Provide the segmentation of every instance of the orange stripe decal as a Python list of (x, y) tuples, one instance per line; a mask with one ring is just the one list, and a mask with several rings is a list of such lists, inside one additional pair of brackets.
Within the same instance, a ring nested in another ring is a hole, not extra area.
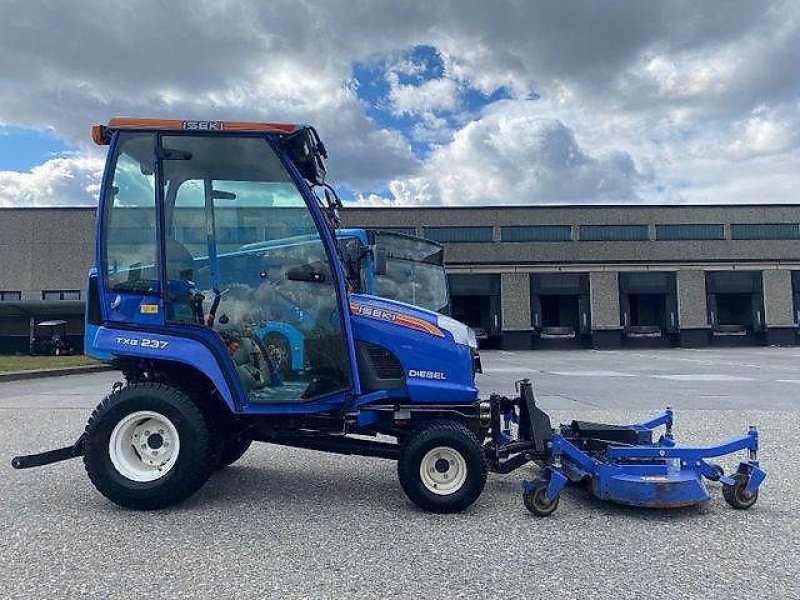
[(438, 337), (445, 337), (443, 332), (437, 327), (427, 321), (413, 316), (382, 309), (377, 307), (355, 303), (350, 303), (351, 314), (363, 316), (423, 332)]

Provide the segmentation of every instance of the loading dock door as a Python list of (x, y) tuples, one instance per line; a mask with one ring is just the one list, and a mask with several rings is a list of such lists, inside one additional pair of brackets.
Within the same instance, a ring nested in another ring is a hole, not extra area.
[(676, 334), (679, 328), (677, 308), (677, 288), (675, 272), (650, 272), (628, 273), (622, 272), (619, 277), (621, 322), (627, 336), (641, 336), (660, 337), (666, 334)]
[(717, 271), (706, 273), (707, 304), (709, 321), (715, 334), (720, 335), (742, 335), (763, 332), (765, 328), (764, 315), (763, 280), (761, 271)]
[(455, 274), (448, 276), (451, 298), (453, 317), (473, 328), (481, 341), (485, 343), (496, 343), (500, 338), (502, 331), (500, 287), (500, 275), (488, 274), (484, 275)]
[(588, 273), (541, 273), (531, 275), (531, 304), (532, 324), (536, 332), (542, 337), (574, 337), (591, 333), (589, 278)]

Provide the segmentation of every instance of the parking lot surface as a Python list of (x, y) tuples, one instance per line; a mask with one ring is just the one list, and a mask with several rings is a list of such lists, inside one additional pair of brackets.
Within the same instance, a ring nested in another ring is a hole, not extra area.
[[(91, 410), (120, 375), (105, 373), (0, 384), (0, 598), (147, 598), (478, 597), (529, 598), (800, 598), (800, 441), (800, 349), (750, 348), (742, 349), (509, 352), (483, 352), (485, 374), (478, 377), (482, 393), (513, 393), (515, 379), (532, 377), (539, 402), (555, 422), (576, 418), (624, 423), (639, 420), (672, 404), (676, 412), (675, 435), (679, 442), (715, 442), (758, 424), (762, 443), (760, 458), (768, 474), (757, 505), (749, 511), (734, 511), (723, 502), (719, 484), (709, 484), (713, 500), (699, 507), (675, 511), (640, 510), (599, 503), (580, 489), (567, 488), (557, 512), (547, 520), (531, 516), (522, 505), (520, 481), (532, 471), (524, 469), (508, 476), (490, 475), (484, 494), (467, 512), (453, 516), (421, 513), (403, 497), (392, 462), (256, 444), (239, 463), (215, 475), (190, 501), (171, 509), (148, 513), (127, 511), (110, 504), (91, 487), (79, 459), (28, 471), (13, 471), (9, 463), (13, 454), (39, 451), (70, 443), (79, 435)], [(739, 457), (721, 461), (731, 467)]]

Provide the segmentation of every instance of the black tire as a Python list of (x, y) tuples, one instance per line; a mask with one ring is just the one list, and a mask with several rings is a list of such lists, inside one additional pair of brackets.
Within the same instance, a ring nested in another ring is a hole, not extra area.
[(222, 445), (217, 463), (217, 470), (221, 470), (233, 464), (237, 461), (245, 454), (252, 444), (252, 440), (235, 434), (227, 437), (223, 440)]
[(749, 476), (742, 473), (736, 473), (730, 476), (735, 481), (735, 485), (723, 485), (723, 496), (726, 502), (733, 508), (739, 510), (745, 510), (750, 508), (757, 502), (758, 496), (758, 490), (751, 496), (745, 495), (745, 489), (749, 480)]
[[(477, 500), (485, 486), (488, 470), (481, 443), (474, 433), (461, 423), (451, 420), (436, 420), (422, 425), (415, 430), (403, 441), (398, 462), (398, 475), (402, 489), (410, 500), (424, 510), (436, 513), (451, 513), (464, 510)], [(439, 476), (452, 471), (454, 477), (462, 479), (461, 469), (464, 468), (463, 482), (451, 491), (435, 493), (431, 489), (434, 483), (422, 481), (421, 468), (423, 460), (433, 460), (425, 455), (438, 448), (445, 448), (447, 453), (454, 458), (455, 462), (440, 458), (434, 463)], [(439, 468), (440, 461), (448, 462), (448, 465)]]
[[(90, 417), (85, 430), (84, 463), (87, 474), (96, 488), (111, 501), (123, 507), (140, 510), (152, 510), (174, 505), (186, 499), (199, 489), (208, 478), (217, 458), (208, 421), (195, 402), (183, 390), (158, 383), (134, 383), (113, 392), (101, 402)], [(137, 481), (122, 474), (112, 462), (109, 441), (117, 424), (137, 411), (152, 411), (169, 419), (176, 429), (180, 443), (178, 453), (168, 471), (153, 481)]]
[(532, 490), (523, 492), (523, 501), (526, 508), (532, 513), (541, 517), (549, 516), (555, 512), (559, 504), (560, 494), (557, 494), (554, 499), (548, 502), (545, 498), (545, 496), (549, 483), (543, 480), (537, 480)]

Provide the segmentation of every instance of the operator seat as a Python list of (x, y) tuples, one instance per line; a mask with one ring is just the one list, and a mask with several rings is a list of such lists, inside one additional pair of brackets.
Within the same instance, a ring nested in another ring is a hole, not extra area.
[(243, 384), (248, 391), (262, 388), (268, 383), (269, 379), (267, 362), (258, 346), (248, 337), (243, 337), (239, 339), (239, 347), (233, 355), (233, 360), (236, 366), (237, 372)]

